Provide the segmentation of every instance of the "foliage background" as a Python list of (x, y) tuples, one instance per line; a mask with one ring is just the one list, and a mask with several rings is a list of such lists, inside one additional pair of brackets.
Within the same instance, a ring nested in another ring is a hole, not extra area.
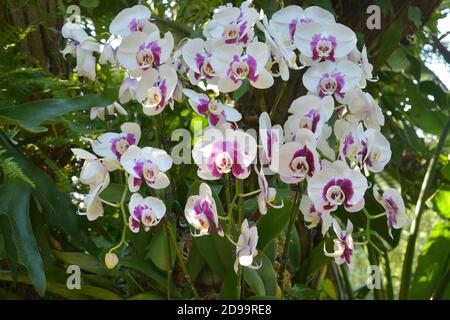
[[(116, 130), (123, 121), (139, 121), (143, 129), (143, 144), (154, 145), (159, 139), (169, 150), (172, 144), (167, 137), (175, 128), (191, 128), (202, 119), (194, 115), (186, 103), (178, 103), (174, 112), (165, 112), (165, 132), (158, 132), (153, 119), (144, 118), (137, 103), (127, 103), (128, 119), (122, 116), (107, 122), (89, 120), (89, 107), (106, 106), (115, 101), (123, 74), (102, 65), (95, 83), (81, 80), (71, 71), (75, 64), (73, 59), (64, 60), (59, 51), (64, 47), (60, 32), (67, 5), (79, 4), (88, 23), (95, 19), (95, 33), (106, 39), (109, 22), (123, 8), (134, 5), (135, 1), (0, 0), (0, 298), (9, 299), (140, 299), (187, 298), (191, 296), (184, 274), (175, 258), (177, 247), (186, 258), (189, 273), (203, 298), (232, 297), (229, 288), (234, 276), (225, 273), (228, 256), (213, 256), (218, 247), (227, 254), (232, 252), (219, 239), (191, 241), (187, 227), (183, 224), (182, 211), (186, 197), (198, 186), (194, 166), (174, 166), (171, 171), (178, 181), (166, 200), (172, 209), (169, 223), (151, 232), (128, 236), (132, 245), (121, 251), (120, 268), (110, 271), (103, 266), (103, 255), (120, 237), (121, 217), (110, 207), (104, 217), (88, 225), (83, 218), (76, 215), (77, 194), (86, 192), (76, 181), (81, 165), (73, 156), (70, 147), (90, 148), (87, 138), (94, 137), (108, 129)], [(289, 262), (290, 276), (286, 280), (292, 287), (283, 297), (291, 299), (395, 299), (448, 299), (450, 274), (450, 140), (447, 136), (450, 116), (448, 89), (424, 63), (432, 61), (446, 63), (447, 73), (450, 60), (448, 34), (440, 34), (437, 22), (449, 14), (449, 0), (365, 1), (338, 0), (303, 1), (284, 1), (284, 5), (318, 5), (336, 14), (337, 20), (355, 30), (361, 43), (367, 44), (370, 59), (380, 80), (369, 84), (368, 91), (377, 98), (387, 120), (384, 132), (391, 144), (393, 157), (385, 172), (378, 176), (376, 183), (400, 188), (411, 218), (416, 215), (415, 221), (401, 232), (394, 232), (394, 240), (388, 239), (384, 220), (374, 224), (386, 254), (381, 256), (367, 248), (358, 249), (355, 269), (350, 272), (338, 268), (323, 256), (320, 236), (307, 230), (301, 220), (297, 224)], [(277, 253), (292, 202), (292, 192), (284, 187), (287, 207), (259, 224), (260, 245), (267, 244), (264, 249), (267, 268), (243, 276), (247, 284), (246, 297), (280, 297), (276, 285)], [(200, 31), (214, 8), (229, 1), (182, 1), (154, 1), (149, 6), (162, 32), (171, 30), (176, 38), (201, 36)], [(245, 86), (232, 95), (244, 117), (244, 126), (256, 128), (258, 113), (270, 109), (282, 85), (277, 81), (271, 90), (259, 91)], [(291, 72), (291, 78), (281, 98), (277, 122), (284, 122), (290, 102), (304, 93), (301, 83), (301, 71)], [(383, 290), (368, 291), (365, 285), (368, 262), (380, 265), (383, 275)], [(66, 266), (78, 264), (83, 271), (82, 290), (66, 289)], [(379, 5), (382, 12), (382, 30), (368, 30), (366, 8), (371, 4)], [(255, 5), (269, 15), (280, 8), (281, 1), (255, 0)], [(113, 177), (114, 183), (103, 194), (106, 200), (115, 198), (121, 191), (121, 177)], [(246, 215), (251, 216), (256, 210), (254, 199), (243, 203)], [(177, 233), (177, 243), (173, 243), (168, 236), (170, 227)], [(214, 189), (220, 195), (221, 184)]]

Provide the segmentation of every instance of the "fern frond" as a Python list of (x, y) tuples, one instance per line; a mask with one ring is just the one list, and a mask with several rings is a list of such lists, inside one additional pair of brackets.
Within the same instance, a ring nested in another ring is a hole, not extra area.
[(0, 149), (0, 168), (3, 172), (6, 177), (13, 179), (18, 178), (16, 179), (20, 179), (29, 184), (33, 187), (35, 186), (32, 180), (28, 178), (21, 168), (15, 161), (13, 157), (10, 157), (6, 158), (2, 157), (5, 152), (5, 151)]

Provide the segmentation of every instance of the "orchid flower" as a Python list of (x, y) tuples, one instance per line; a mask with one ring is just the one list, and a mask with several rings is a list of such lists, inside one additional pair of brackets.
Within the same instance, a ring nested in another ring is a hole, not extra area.
[(247, 46), (245, 55), (243, 49), (237, 45), (222, 45), (215, 49), (211, 61), (212, 66), (216, 73), (220, 78), (218, 82), (218, 87), (221, 92), (226, 93), (234, 91), (240, 87), (244, 80), (248, 79), (251, 85), (258, 89), (265, 89), (271, 87), (274, 82), (273, 77), (269, 71), (265, 68), (269, 58), (269, 50), (266, 44), (261, 42), (252, 42)]
[(346, 57), (356, 46), (357, 39), (355, 33), (349, 28), (339, 23), (327, 24), (311, 23), (302, 25), (301, 32), (295, 32), (294, 45), (300, 50), (301, 54), (300, 60), (307, 65), (311, 65), (326, 60), (334, 62), (338, 59)]
[(364, 140), (362, 141), (363, 149), (361, 155), (361, 162), (366, 166), (368, 170), (372, 172), (377, 173), (381, 172), (389, 161), (392, 153), (390, 147), (389, 141), (381, 134), (381, 132), (375, 129), (370, 128), (364, 132)]
[(258, 236), (257, 227), (253, 225), (250, 229), (246, 218), (241, 225), (241, 233), (238, 240), (237, 244), (236, 253), (236, 260), (234, 266), (234, 270), (237, 274), (239, 265), (253, 269), (259, 269), (262, 265), (254, 265), (253, 261), (259, 251), (256, 248), (258, 240)]
[(304, 10), (300, 6), (294, 5), (290, 5), (274, 13), (269, 22), (270, 27), (280, 36), (283, 42), (288, 48), (292, 48), (297, 30), (301, 30), (303, 26), (312, 23), (319, 23), (324, 24), (331, 23), (335, 23), (335, 18), (331, 13), (317, 6), (311, 6)]
[(110, 179), (109, 172), (113, 171), (117, 168), (112, 162), (107, 159), (99, 159), (93, 154), (89, 152), (82, 149), (76, 148), (72, 148), (71, 151), (79, 158), (85, 160), (81, 170), (80, 177), (80, 182), (89, 186), (90, 190), (94, 190), (96, 187), (101, 185), (103, 190), (109, 185)]
[(360, 164), (364, 151), (364, 129), (361, 123), (356, 124), (348, 122), (344, 120), (338, 119), (335, 123), (334, 129), (335, 135), (339, 142), (339, 154), (342, 159), (346, 158), (350, 161), (351, 165), (356, 164)]
[(188, 98), (189, 105), (193, 108), (196, 113), (207, 118), (210, 125), (215, 126), (224, 121), (236, 122), (242, 119), (241, 113), (234, 108), (228, 105), (220, 103), (220, 102), (213, 98), (209, 98), (206, 94), (201, 94), (189, 89), (184, 89), (183, 92)]
[(303, 76), (303, 84), (309, 91), (322, 97), (334, 94), (338, 101), (344, 99), (345, 93), (357, 85), (361, 76), (361, 71), (359, 67), (352, 62), (345, 60), (340, 61), (336, 64), (328, 60), (327, 61), (314, 65), (307, 70)]
[(256, 164), (254, 170), (258, 176), (258, 181), (260, 192), (257, 197), (257, 201), (259, 210), (259, 212), (263, 215), (267, 214), (268, 206), (278, 209), (284, 206), (283, 200), (279, 205), (274, 204), (276, 197), (276, 189), (271, 187), (270, 187), (262, 169), (260, 170), (257, 169)]
[(123, 10), (114, 18), (109, 27), (110, 33), (120, 37), (124, 38), (130, 34), (136, 32), (143, 32), (149, 34), (157, 30), (157, 26), (150, 22), (151, 14), (150, 10), (146, 6), (140, 5), (136, 5), (134, 6)]
[(332, 97), (328, 96), (321, 99), (318, 97), (310, 94), (298, 98), (293, 101), (288, 111), (291, 115), (286, 122), (284, 126), (286, 140), (294, 141), (298, 130), (302, 128), (308, 129), (313, 133), (315, 138), (319, 139), (322, 133), (322, 129), (327, 121), (331, 118), (334, 108), (334, 101)]
[(100, 46), (96, 39), (88, 35), (80, 24), (70, 22), (66, 22), (63, 26), (61, 32), (62, 32), (62, 36), (68, 40), (66, 47), (62, 52), (64, 56), (69, 53), (76, 57), (77, 65), (74, 70), (79, 76), (83, 76), (93, 81), (95, 80), (96, 74), (96, 59), (92, 53), (100, 51)]
[(176, 87), (178, 78), (175, 70), (168, 65), (162, 65), (159, 70), (153, 69), (144, 72), (137, 86), (136, 95), (137, 100), (141, 102), (143, 106), (143, 110), (144, 114), (151, 116), (161, 113), (168, 104), (173, 109), (173, 101), (172, 99), (174, 91)]
[(364, 92), (358, 87), (354, 87), (353, 89), (346, 93), (346, 96), (343, 102), (348, 105), (348, 113), (344, 115), (347, 121), (356, 123), (362, 120), (366, 128), (371, 128), (378, 129), (383, 126), (385, 121), (384, 116), (381, 109), (372, 96), (368, 93)]
[(335, 211), (341, 204), (349, 212), (356, 212), (361, 210), (364, 206), (364, 195), (368, 185), (365, 176), (358, 171), (349, 168), (344, 161), (338, 160), (332, 163), (328, 163), (324, 162), (322, 170), (316, 173), (309, 179), (307, 189), (308, 195), (318, 210)]
[(373, 193), (375, 198), (383, 207), (387, 216), (387, 223), (390, 237), (392, 237), (392, 229), (400, 229), (409, 222), (405, 212), (405, 205), (402, 197), (399, 191), (393, 188), (389, 188), (384, 191), (382, 195), (381, 195), (376, 187), (373, 187)]
[(371, 64), (370, 63), (368, 59), (367, 50), (366, 46), (365, 45), (360, 53), (356, 48), (348, 55), (349, 60), (359, 65), (361, 69), (362, 73), (362, 77), (359, 83), (359, 84), (361, 88), (365, 88), (366, 86), (367, 81), (371, 81), (372, 82), (377, 81), (377, 80), (376, 76), (375, 79), (372, 74), (373, 70), (373, 65)]
[(148, 34), (141, 32), (133, 32), (123, 39), (117, 50), (117, 59), (122, 66), (127, 69), (131, 76), (140, 76), (145, 71), (153, 67), (159, 67), (169, 60), (174, 44), (174, 40), (172, 34), (168, 31), (164, 36), (164, 38), (160, 38), (160, 32), (158, 30)]
[(334, 257), (336, 264), (341, 264), (345, 262), (349, 267), (353, 266), (352, 253), (353, 255), (354, 247), (353, 240), (352, 236), (353, 226), (350, 220), (347, 221), (347, 226), (345, 231), (343, 231), (335, 219), (333, 222), (333, 228), (335, 233), (338, 238), (333, 240), (334, 242), (334, 252), (330, 253), (327, 252), (324, 243), (324, 252), (326, 256), (330, 257)]
[(190, 81), (193, 85), (197, 85), (202, 78), (206, 79), (210, 82), (216, 78), (216, 75), (211, 63), (212, 59), (212, 52), (214, 49), (210, 40), (205, 42), (203, 39), (197, 38), (195, 39), (190, 39), (186, 41), (182, 48), (182, 53), (183, 59), (186, 64), (189, 68), (188, 76)]
[(94, 188), (85, 196), (84, 201), (84, 205), (87, 211), (78, 211), (78, 215), (85, 215), (89, 221), (94, 221), (100, 217), (104, 216), (104, 208), (99, 196), (100, 192), (104, 189), (103, 185), (99, 185)]
[(120, 161), (123, 167), (130, 175), (128, 179), (128, 184), (130, 192), (135, 192), (139, 190), (142, 183), (142, 178), (148, 186), (154, 189), (165, 189), (170, 183), (169, 179), (165, 173), (165, 172), (171, 168), (172, 164), (172, 159), (165, 151), (160, 149), (149, 147), (140, 148), (134, 145), (130, 145), (127, 150), (122, 156)]
[(192, 153), (194, 162), (198, 165), (199, 168), (197, 173), (200, 178), (207, 180), (215, 180), (220, 179), (223, 175), (231, 172), (237, 179), (246, 179), (250, 173), (250, 166), (256, 156), (257, 145), (255, 140), (251, 135), (240, 130), (230, 130), (232, 129), (222, 130), (212, 127), (204, 131), (203, 137), (194, 146)]
[(321, 231), (322, 235), (326, 235), (325, 234), (331, 226), (333, 222), (333, 219), (329, 211), (323, 210), (317, 210), (315, 206), (311, 200), (307, 195), (303, 195), (300, 204), (300, 210), (304, 217), (305, 223), (308, 229), (314, 228), (321, 224)]
[(259, 22), (256, 23), (259, 29), (264, 32), (265, 36), (266, 43), (270, 49), (270, 51), (274, 61), (278, 63), (279, 74), (284, 82), (289, 80), (289, 68), (295, 70), (299, 70), (304, 66), (297, 66), (297, 56), (295, 52), (291, 49), (286, 46), (281, 37), (274, 29), (270, 26), (266, 16), (263, 16), (263, 23)]
[(114, 37), (116, 36), (111, 36), (106, 42), (103, 46), (99, 59), (99, 63), (101, 64), (105, 64), (109, 62), (113, 65), (117, 63), (116, 55), (117, 49), (121, 42), (121, 39)]
[(259, 158), (262, 165), (270, 165), (272, 162), (272, 158), (274, 154), (278, 154), (280, 146), (283, 142), (283, 131), (281, 125), (276, 125), (272, 126), (270, 117), (267, 112), (262, 112), (259, 118), (259, 135), (261, 146), (259, 154)]
[(207, 39), (214, 39), (225, 43), (226, 44), (247, 44), (254, 38), (254, 32), (252, 28), (259, 16), (257, 10), (248, 6), (248, 2), (243, 2), (240, 8), (229, 6), (222, 7), (213, 15), (212, 19), (204, 29), (204, 34)]
[(151, 196), (144, 198), (138, 193), (133, 193), (128, 206), (130, 214), (129, 219), (129, 227), (132, 232), (135, 233), (139, 232), (141, 223), (142, 223), (146, 232), (150, 230), (150, 228), (158, 224), (164, 216), (166, 211), (166, 207), (163, 201), (155, 197), (151, 197)]
[(113, 103), (105, 108), (106, 107), (92, 107), (90, 110), (90, 119), (93, 120), (96, 118), (98, 118), (104, 121), (105, 121), (106, 117), (107, 116), (114, 115), (115, 111), (120, 114), (123, 115), (128, 115), (127, 111), (118, 103), (117, 102), (113, 102)]
[(223, 237), (224, 233), (222, 228), (219, 223), (218, 216), (217, 207), (210, 188), (206, 183), (201, 183), (199, 190), (199, 195), (190, 196), (187, 200), (185, 210), (185, 216), (188, 222), (198, 233), (193, 234), (193, 236), (202, 236), (211, 234), (212, 229), (212, 225), (214, 225), (219, 235)]
[(312, 132), (307, 129), (300, 129), (296, 138), (296, 141), (286, 143), (280, 147), (279, 158), (279, 164), (278, 166), (273, 162), (270, 167), (273, 171), (278, 172), (282, 181), (289, 184), (294, 184), (302, 181), (307, 178), (309, 179), (314, 176), (316, 172), (320, 169), (319, 156), (316, 150), (316, 141)]
[(137, 145), (140, 139), (141, 135), (141, 130), (139, 124), (134, 123), (130, 122), (126, 122), (121, 125), (121, 133), (112, 132), (108, 132), (101, 135), (95, 140), (92, 143), (92, 148), (95, 153), (100, 156), (113, 161), (117, 161), (118, 166), (121, 159), (122, 155), (126, 152), (130, 145)]

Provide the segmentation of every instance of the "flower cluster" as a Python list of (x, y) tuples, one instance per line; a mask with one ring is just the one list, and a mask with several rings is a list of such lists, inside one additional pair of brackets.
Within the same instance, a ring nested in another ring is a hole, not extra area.
[[(375, 81), (365, 46), (359, 52), (355, 32), (336, 21), (332, 14), (318, 7), (288, 6), (276, 12), (269, 18), (255, 9), (249, 1), (238, 7), (228, 4), (217, 9), (203, 31), (203, 38), (187, 39), (174, 46), (174, 38), (169, 31), (163, 35), (154, 23), (147, 7), (139, 5), (121, 11), (112, 22), (109, 29), (111, 36), (102, 47), (99, 63), (111, 63), (126, 72), (118, 97), (121, 104), (133, 100), (140, 102), (144, 115), (155, 116), (185, 97), (196, 114), (207, 118), (209, 126), (204, 129), (192, 152), (193, 159), (198, 168), (198, 176), (204, 180), (245, 180), (254, 171), (261, 189), (250, 193), (256, 195), (260, 214), (265, 215), (269, 210), (283, 207), (283, 201), (277, 199), (277, 190), (269, 185), (266, 174), (276, 174), (282, 182), (302, 191), (299, 208), (309, 229), (320, 226), (324, 237), (332, 225), (335, 233), (334, 252), (325, 254), (336, 258), (337, 263), (352, 263), (353, 242), (351, 221), (347, 220), (347, 229), (343, 231), (333, 213), (340, 207), (351, 213), (364, 210), (369, 174), (381, 172), (391, 158), (390, 144), (380, 131), (384, 123), (384, 116), (374, 97), (363, 91), (368, 81)], [(166, 173), (173, 161), (165, 151), (149, 147), (139, 148), (140, 126), (125, 122), (120, 133), (105, 133), (92, 143), (93, 150), (101, 159), (83, 150), (75, 149), (74, 153), (85, 161), (79, 181), (89, 185), (90, 191), (85, 200), (89, 221), (103, 215), (102, 201), (98, 194), (108, 186), (110, 170), (123, 169), (129, 174), (128, 187), (132, 194), (129, 204), (129, 227), (134, 233), (139, 231), (141, 223), (146, 231), (161, 220), (166, 210), (164, 203), (158, 198), (141, 196), (138, 192), (144, 182), (152, 189), (164, 189), (170, 184)], [(291, 70), (303, 69), (302, 82), (308, 93), (293, 101), (288, 111), (289, 116), (283, 125), (272, 125), (271, 116), (265, 112), (259, 114), (259, 130), (256, 136), (243, 131), (238, 124), (242, 117), (232, 103), (220, 101), (225, 95), (240, 88), (245, 81), (257, 89), (267, 89), (274, 85), (274, 77), (288, 82)], [(194, 230), (193, 236), (207, 236), (215, 229), (220, 236), (224, 236), (213, 194), (208, 184), (202, 183), (198, 194), (188, 198), (185, 209), (185, 218)], [(79, 23), (68, 21), (63, 28), (63, 35), (69, 42), (63, 53), (77, 55), (77, 75), (95, 78), (95, 53), (101, 50), (94, 37), (88, 36)], [(236, 272), (240, 266), (257, 268), (253, 261), (257, 254), (258, 233), (255, 226), (245, 218), (234, 232), (236, 251)], [(374, 197), (384, 208), (389, 230), (402, 227), (407, 221), (403, 201), (398, 190), (386, 189), (382, 195), (374, 189)], [(200, 91), (206, 86), (215, 86), (222, 95), (212, 96)], [(108, 111), (126, 113), (117, 102)], [(233, 210), (233, 204), (228, 203), (230, 214)], [(94, 114), (102, 115), (99, 109)]]

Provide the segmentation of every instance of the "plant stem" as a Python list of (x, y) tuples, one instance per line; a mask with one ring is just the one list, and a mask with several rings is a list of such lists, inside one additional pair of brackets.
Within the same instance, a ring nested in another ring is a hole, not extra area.
[[(125, 185), (121, 198), (121, 200), (119, 206), (120, 206), (123, 223), (121, 239), (119, 243), (108, 251), (111, 252), (119, 248), (124, 244), (126, 244), (126, 236), (128, 225), (127, 218), (127, 214), (125, 208), (125, 201), (127, 196), (128, 190), (128, 186), (126, 182)], [(128, 175), (127, 172), (124, 172), (125, 177), (125, 181), (129, 180), (128, 179)]]
[(277, 113), (277, 110), (281, 100), (282, 96), (283, 96), (287, 86), (287, 82), (285, 82), (283, 81), (278, 89), (278, 93), (275, 99), (274, 104), (270, 113), (270, 117), (272, 121), (274, 121), (276, 117)]
[(392, 276), (391, 269), (390, 265), (388, 252), (385, 252), (383, 257), (384, 257), (385, 266), (386, 284), (386, 290), (387, 299), (389, 300), (393, 300), (394, 298), (394, 292), (392, 280)]
[(173, 245), (175, 248), (178, 261), (188, 283), (192, 291), (195, 298), (195, 299), (200, 300), (200, 297), (195, 287), (189, 274), (183, 257), (179, 248), (176, 240), (176, 236), (174, 230), (171, 226), (169, 220), (166, 220), (168, 232)]
[(260, 190), (256, 190), (251, 192), (245, 193), (239, 193), (239, 197), (248, 197), (253, 195), (258, 194), (262, 191)]
[[(239, 229), (242, 223), (243, 219), (243, 210), (244, 212), (243, 202), (244, 198), (239, 196), (238, 201), (238, 217), (237, 230), (235, 230), (235, 234), (238, 235), (239, 233)], [(242, 270), (241, 266), (238, 265), (238, 269), (236, 285), (236, 295), (238, 300), (242, 299), (241, 298), (241, 292), (242, 274)], [(244, 190), (243, 191), (244, 188), (243, 181), (239, 179), (236, 179), (236, 191), (235, 189), (236, 195), (238, 195), (243, 194)]]
[(412, 222), (410, 228), (410, 235), (408, 239), (406, 251), (402, 269), (400, 290), (399, 295), (399, 299), (408, 299), (412, 274), (413, 263), (414, 261), (415, 247), (423, 212), (422, 210), (428, 191), (433, 179), (438, 159), (450, 130), (450, 117), (443, 130), (436, 148), (427, 168), (416, 204), (414, 214), (415, 219)]
[(347, 266), (342, 264), (340, 267), (344, 281), (346, 290), (347, 296), (349, 300), (354, 300), (353, 291), (349, 277), (348, 278)]
[(281, 258), (281, 263), (279, 277), (279, 284), (282, 291), (284, 291), (284, 275), (287, 265), (289, 249), (292, 231), (295, 224), (295, 221), (297, 217), (298, 209), (298, 200), (301, 193), (299, 186), (296, 192), (290, 217), (284, 245), (283, 252)]

